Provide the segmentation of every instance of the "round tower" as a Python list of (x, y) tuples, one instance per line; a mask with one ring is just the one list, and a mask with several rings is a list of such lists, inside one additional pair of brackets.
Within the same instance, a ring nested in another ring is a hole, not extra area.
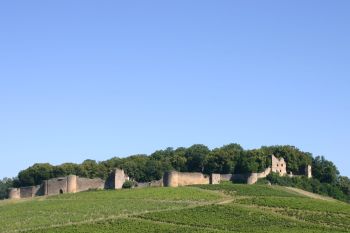
[(20, 199), (20, 189), (18, 188), (11, 188), (9, 189), (8, 190), (8, 195), (9, 199)]
[(69, 175), (67, 178), (67, 193), (76, 193), (77, 191), (77, 176), (75, 175)]
[(165, 172), (163, 178), (163, 183), (165, 187), (178, 187), (178, 172), (174, 171), (170, 171), (172, 172)]
[(248, 177), (247, 182), (247, 184), (255, 184), (258, 180), (258, 174), (257, 173), (253, 173)]

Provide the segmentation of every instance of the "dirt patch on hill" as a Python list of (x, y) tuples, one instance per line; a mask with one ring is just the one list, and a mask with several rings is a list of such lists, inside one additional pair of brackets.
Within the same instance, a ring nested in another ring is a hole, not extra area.
[(313, 193), (303, 190), (297, 188), (289, 187), (288, 187), (286, 188), (294, 192), (298, 193), (302, 195), (307, 196), (311, 198), (330, 201), (336, 201), (332, 198), (320, 195)]

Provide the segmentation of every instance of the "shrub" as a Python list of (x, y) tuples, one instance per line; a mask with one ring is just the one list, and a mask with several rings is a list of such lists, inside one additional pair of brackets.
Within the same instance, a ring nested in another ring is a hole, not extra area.
[(317, 179), (312, 178), (310, 179), (304, 176), (300, 177), (289, 177), (285, 176), (281, 177), (276, 173), (270, 173), (266, 178), (266, 180), (270, 181), (272, 185), (273, 184), (277, 185), (294, 187), (302, 189), (311, 192), (332, 197), (339, 200), (346, 201), (350, 202), (350, 196), (346, 195), (342, 191), (338, 186), (327, 183), (322, 183)]
[(128, 181), (130, 180), (126, 181), (125, 181), (122, 187), (122, 188), (127, 189), (133, 188), (135, 185), (136, 184), (132, 181)]

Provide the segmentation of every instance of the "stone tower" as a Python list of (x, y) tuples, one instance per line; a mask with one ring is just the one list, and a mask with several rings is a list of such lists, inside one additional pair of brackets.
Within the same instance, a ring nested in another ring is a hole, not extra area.
[(312, 178), (312, 169), (311, 165), (307, 165), (305, 169), (305, 174), (308, 178)]
[(278, 173), (281, 176), (283, 176), (287, 174), (286, 165), (286, 161), (285, 163), (284, 158), (279, 159), (277, 158), (273, 155), (271, 156), (272, 162), (272, 167), (271, 165), (272, 172)]
[(75, 175), (69, 175), (67, 178), (67, 193), (76, 193), (77, 191), (77, 176)]
[(128, 180), (126, 174), (125, 176), (124, 170), (120, 169), (116, 168), (118, 169), (115, 169), (114, 174), (114, 189), (122, 189), (123, 185), (126, 180)]
[(178, 187), (178, 172), (176, 171), (172, 171), (170, 172), (166, 172), (163, 177), (163, 183), (164, 187)]
[(18, 199), (22, 198), (20, 196), (20, 189), (18, 188), (10, 188), (9, 190), (8, 188), (8, 193), (9, 199)]

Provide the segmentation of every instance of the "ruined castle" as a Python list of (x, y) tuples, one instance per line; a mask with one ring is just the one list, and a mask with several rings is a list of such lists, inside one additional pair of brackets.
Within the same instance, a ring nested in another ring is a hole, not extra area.
[[(163, 182), (164, 186), (169, 187), (174, 187), (190, 185), (199, 184), (217, 184), (223, 181), (229, 181), (250, 184), (255, 184), (259, 179), (266, 178), (271, 172), (279, 174), (280, 176), (284, 176), (295, 177), (292, 173), (287, 174), (287, 164), (283, 158), (279, 159), (273, 155), (271, 155), (271, 166), (267, 168), (262, 172), (258, 173), (236, 174), (215, 174), (207, 175), (200, 173), (194, 173), (180, 172), (174, 171), (165, 173), (163, 177)], [(309, 178), (312, 178), (311, 168), (310, 164), (305, 168), (305, 174), (303, 174)]]
[[(92, 189), (121, 189), (125, 181), (129, 180), (129, 177), (120, 169), (115, 169), (105, 181), (99, 178), (92, 179), (80, 177), (73, 175), (45, 180), (41, 185), (9, 189), (9, 199), (16, 199), (40, 196), (56, 195), (66, 193), (73, 193), (85, 191)], [(287, 176), (291, 177), (296, 176), (291, 173), (287, 174), (287, 164), (283, 158), (279, 159), (272, 155), (271, 158), (271, 166), (267, 168), (262, 173), (236, 174), (214, 174), (209, 175), (193, 172), (178, 172), (176, 171), (166, 172), (161, 180), (143, 183), (137, 183), (137, 187), (175, 187), (199, 184), (218, 184), (222, 181), (229, 181), (250, 184), (255, 184), (259, 179), (266, 178), (271, 172), (279, 174), (281, 176)], [(305, 170), (305, 174), (308, 178), (312, 178), (311, 167), (309, 164)]]
[(9, 199), (16, 199), (33, 197), (37, 196), (41, 196), (56, 195), (66, 193), (73, 193), (85, 191), (93, 189), (121, 189), (125, 181), (130, 179), (129, 178), (122, 169), (115, 169), (110, 175), (107, 180), (103, 180), (99, 178), (90, 179), (88, 178), (79, 177), (75, 175), (70, 175), (66, 177), (62, 177), (45, 180), (41, 185), (9, 189)]

